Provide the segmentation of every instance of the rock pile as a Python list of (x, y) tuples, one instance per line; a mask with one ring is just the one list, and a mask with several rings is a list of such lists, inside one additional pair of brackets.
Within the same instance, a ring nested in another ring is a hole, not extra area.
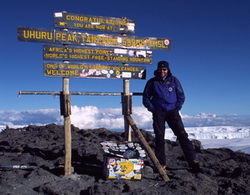
[[(159, 195), (163, 194), (180, 195), (184, 194), (193, 195), (207, 195), (250, 194), (250, 155), (244, 153), (239, 151), (235, 152), (227, 148), (211, 149), (203, 149), (201, 143), (197, 140), (192, 141), (196, 150), (198, 159), (201, 165), (201, 173), (195, 173), (189, 172), (182, 151), (178, 142), (166, 140), (166, 155), (168, 167), (168, 172), (169, 182), (164, 182), (159, 174), (153, 165), (151, 160), (148, 156), (144, 158), (143, 178), (139, 181), (123, 180), (114, 180), (106, 179), (103, 174), (104, 152), (100, 144), (104, 141), (124, 142), (124, 133), (111, 131), (103, 128), (95, 129), (78, 129), (72, 125), (72, 166), (73, 170), (71, 175), (64, 175), (64, 127), (53, 124), (43, 126), (30, 126), (18, 129), (12, 129), (7, 127), (0, 134), (0, 194), (19, 195), (62, 195), (97, 195), (111, 194), (128, 195)], [(150, 146), (154, 151), (154, 137), (148, 132), (140, 130)], [(139, 142), (139, 141), (133, 134), (133, 142)]]

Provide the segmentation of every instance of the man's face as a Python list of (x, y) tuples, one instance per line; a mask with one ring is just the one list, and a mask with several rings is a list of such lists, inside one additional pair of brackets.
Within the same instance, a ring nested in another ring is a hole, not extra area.
[(166, 76), (167, 76), (168, 72), (168, 69), (166, 68), (162, 68), (158, 69), (158, 71), (161, 78), (162, 76), (162, 78)]

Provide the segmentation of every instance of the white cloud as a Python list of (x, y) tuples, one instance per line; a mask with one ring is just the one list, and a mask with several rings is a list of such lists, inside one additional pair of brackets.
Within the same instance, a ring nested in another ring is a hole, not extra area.
[[(71, 108), (71, 123), (81, 129), (87, 129), (100, 128), (102, 127), (107, 129), (114, 130), (123, 129), (124, 124), (124, 120), (121, 108), (98, 108), (94, 106), (87, 106), (83, 107), (73, 106)], [(11, 127), (17, 126), (38, 125), (43, 125), (53, 123), (60, 125), (63, 124), (63, 118), (60, 114), (60, 109), (40, 109), (38, 110), (21, 110), (23, 111), (7, 110), (9, 111), (0, 110), (0, 126), (4, 127), (7, 125)], [(234, 116), (218, 116), (214, 114), (208, 114), (203, 113), (196, 115), (185, 115), (181, 114), (182, 116), (185, 127), (195, 127), (218, 126), (250, 126), (250, 117), (248, 116), (243, 117), (232, 115)], [(151, 113), (147, 111), (144, 107), (133, 107), (133, 111), (132, 116), (137, 124), (138, 128), (143, 129), (152, 129), (152, 117)]]
[(82, 129), (90, 129), (103, 127), (109, 129), (122, 129), (123, 127), (123, 116), (121, 113), (121, 109), (119, 108), (104, 108), (98, 109), (97, 107), (93, 106), (88, 106), (82, 107), (72, 106), (72, 108), (71, 123), (78, 127)]
[(20, 111), (10, 110), (6, 111), (0, 110), (0, 126), (2, 126), (7, 125), (11, 127), (18, 126), (37, 125), (42, 125), (52, 123), (60, 124), (62, 121), (62, 119), (60, 115), (60, 111), (57, 109), (41, 109), (37, 110), (26, 110)]
[[(208, 114), (203, 113), (191, 116), (181, 114), (184, 124), (189, 135), (190, 139), (197, 139), (202, 141), (202, 145), (206, 148), (217, 147), (227, 147), (237, 151), (239, 149), (250, 154), (250, 145), (248, 141), (250, 134), (250, 116), (238, 116), (234, 115), (230, 116), (218, 116), (214, 114)], [(84, 106), (86, 107), (71, 106), (71, 124), (81, 129), (86, 129), (105, 128), (111, 130), (124, 130), (124, 118), (121, 108), (98, 108), (94, 106)], [(8, 125), (11, 128), (17, 128), (30, 125), (44, 125), (54, 123), (59, 125), (63, 125), (63, 116), (60, 115), (60, 109), (40, 109), (38, 110), (25, 110), (21, 111), (9, 110), (0, 110), (0, 131)], [(132, 116), (138, 127), (138, 128), (152, 131), (152, 115), (143, 107), (133, 107), (133, 111)], [(166, 130), (165, 138), (168, 139), (175, 140), (175, 136), (168, 127)]]

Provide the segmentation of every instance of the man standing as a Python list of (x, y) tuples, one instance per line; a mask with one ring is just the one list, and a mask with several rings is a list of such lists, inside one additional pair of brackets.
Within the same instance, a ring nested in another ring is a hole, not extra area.
[(166, 169), (165, 146), (165, 121), (176, 136), (179, 141), (184, 154), (190, 168), (196, 171), (200, 170), (199, 169), (199, 162), (194, 159), (196, 158), (194, 148), (191, 141), (188, 139), (188, 135), (185, 130), (182, 120), (179, 114), (179, 110), (181, 109), (184, 102), (185, 98), (184, 92), (180, 83), (178, 79), (173, 76), (169, 68), (169, 63), (165, 61), (160, 61), (158, 64), (158, 69), (154, 71), (154, 77), (147, 82), (143, 92), (143, 105), (152, 113), (153, 117), (153, 125), (155, 136), (155, 154), (163, 168)]

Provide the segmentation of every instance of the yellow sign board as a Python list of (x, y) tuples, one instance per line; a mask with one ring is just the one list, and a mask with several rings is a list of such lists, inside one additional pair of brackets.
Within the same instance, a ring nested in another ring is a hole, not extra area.
[(48, 62), (44, 62), (44, 76), (51, 77), (66, 77), (87, 78), (95, 78), (116, 79), (145, 79), (146, 77), (146, 67), (144, 66), (136, 66), (114, 65), (93, 64), (77, 63), (62, 63)]
[(73, 31), (69, 31), (55, 30), (38, 28), (22, 27), (18, 27), (18, 41), (37, 42), (51, 43), (64, 44), (68, 44), (90, 46), (114, 47), (123, 48), (137, 49), (156, 50), (165, 50), (169, 51), (171, 43), (169, 39), (162, 38), (148, 37), (126, 36), (119, 35), (97, 34), (93, 34)]
[(54, 15), (54, 27), (60, 28), (75, 29), (85, 30), (96, 31), (115, 32), (119, 33), (134, 34), (135, 32), (135, 25), (134, 21), (126, 18), (120, 18), (108, 17), (98, 16), (88, 15), (76, 14), (64, 12), (55, 12)]
[(86, 47), (67, 46), (47, 45), (43, 45), (43, 59), (46, 60), (57, 60), (64, 61), (62, 60), (71, 61), (89, 61), (108, 62), (112, 62), (112, 63), (116, 62), (134, 64), (132, 63), (141, 64), (152, 64), (152, 51), (140, 50), (131, 49), (113, 48), (108, 48)]

